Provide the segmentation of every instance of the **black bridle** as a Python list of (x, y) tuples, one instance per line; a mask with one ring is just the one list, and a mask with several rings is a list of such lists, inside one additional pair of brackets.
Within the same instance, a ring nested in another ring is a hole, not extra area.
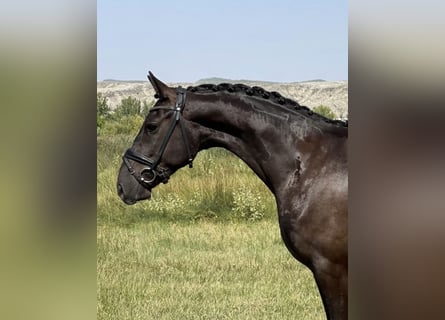
[[(173, 116), (170, 125), (158, 152), (154, 160), (148, 157), (134, 151), (131, 148), (127, 150), (123, 156), (123, 160), (129, 172), (139, 183), (145, 187), (150, 187), (150, 185), (158, 176), (163, 183), (168, 181), (169, 174), (168, 169), (159, 166), (160, 161), (176, 126), (179, 122), (184, 143), (188, 157), (188, 164), (191, 169), (193, 166), (193, 160), (183, 122), (181, 122), (183, 110), (185, 106), (186, 90), (180, 86), (176, 90), (177, 97), (176, 98), (176, 106), (158, 107), (151, 108), (149, 112), (152, 112), (158, 110), (164, 110), (173, 111)], [(139, 173), (134, 170), (129, 161), (130, 160), (137, 162), (144, 165), (144, 168)]]

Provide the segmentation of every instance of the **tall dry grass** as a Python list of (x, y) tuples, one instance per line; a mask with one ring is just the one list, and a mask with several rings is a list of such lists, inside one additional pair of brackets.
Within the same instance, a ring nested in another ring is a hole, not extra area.
[(98, 157), (97, 162), (98, 180), (97, 184), (98, 202), (98, 220), (99, 224), (105, 223), (128, 224), (143, 220), (149, 216), (159, 216), (170, 219), (192, 220), (202, 218), (224, 220), (235, 220), (239, 219), (254, 220), (276, 217), (276, 210), (275, 201), (272, 194), (258, 178), (240, 159), (223, 149), (213, 149), (200, 152), (195, 160), (193, 169), (182, 168), (172, 176), (168, 184), (158, 186), (153, 190), (152, 199), (148, 201), (144, 201), (130, 207), (124, 205), (118, 197), (116, 191), (117, 174), (122, 161), (121, 156), (127, 147), (131, 145), (132, 136), (119, 134), (112, 136), (98, 136)]

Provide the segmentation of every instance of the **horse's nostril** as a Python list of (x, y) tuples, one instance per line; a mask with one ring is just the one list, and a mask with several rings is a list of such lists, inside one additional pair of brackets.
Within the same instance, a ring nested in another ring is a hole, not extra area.
[(118, 192), (118, 194), (122, 194), (123, 192), (123, 188), (121, 184), (118, 184), (117, 188)]

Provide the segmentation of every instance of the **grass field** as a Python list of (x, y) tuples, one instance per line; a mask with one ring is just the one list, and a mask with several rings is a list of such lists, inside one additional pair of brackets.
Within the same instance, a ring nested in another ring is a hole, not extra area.
[(258, 178), (240, 161), (223, 150), (212, 150), (199, 154), (193, 170), (181, 169), (169, 183), (156, 189), (152, 200), (139, 203), (133, 206), (125, 206), (116, 195), (115, 186), (121, 153), (131, 144), (132, 137), (126, 135), (98, 136), (98, 180), (97, 275), (97, 319), (279, 319), (325, 319), (321, 301), (310, 271), (291, 257), (280, 238), (274, 199)]

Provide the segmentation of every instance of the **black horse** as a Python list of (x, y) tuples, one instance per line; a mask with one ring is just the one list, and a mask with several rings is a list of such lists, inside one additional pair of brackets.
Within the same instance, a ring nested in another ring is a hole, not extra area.
[(348, 283), (348, 176), (347, 155), (348, 123), (336, 120), (330, 120), (291, 100), (283, 97), (278, 92), (269, 92), (259, 87), (250, 87), (240, 84), (200, 85), (185, 89), (168, 87), (149, 72), (148, 78), (155, 90), (157, 101), (146, 118), (131, 148), (125, 152), (119, 174), (117, 187), (119, 196), (128, 205), (151, 197), (151, 189), (161, 183), (165, 183), (176, 170), (192, 162), (199, 150), (222, 146), (241, 158), (269, 188), (275, 196), (282, 239), (293, 256), (313, 272), (329, 320), (347, 319)]

